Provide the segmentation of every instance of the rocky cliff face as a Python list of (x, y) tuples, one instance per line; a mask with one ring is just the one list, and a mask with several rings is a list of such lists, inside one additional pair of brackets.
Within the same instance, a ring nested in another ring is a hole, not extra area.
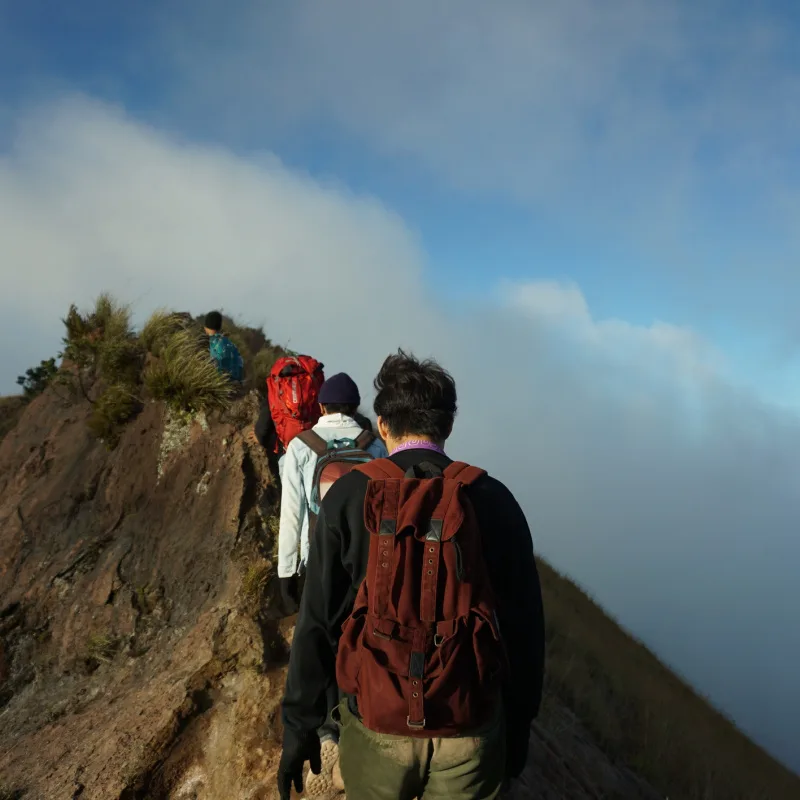
[[(0, 797), (117, 799), (158, 798), (217, 800), (273, 798), (281, 731), (278, 711), (293, 623), (277, 616), (272, 578), (276, 490), (262, 452), (245, 442), (241, 429), (255, 414), (256, 397), (241, 399), (226, 414), (212, 418), (172, 419), (161, 404), (151, 403), (126, 428), (118, 446), (110, 452), (87, 430), (88, 402), (66, 405), (50, 390), (29, 405), (19, 422), (0, 444)], [(529, 767), (510, 792), (513, 798), (659, 798), (632, 773), (609, 762), (571, 712), (549, 700), (533, 733)]]

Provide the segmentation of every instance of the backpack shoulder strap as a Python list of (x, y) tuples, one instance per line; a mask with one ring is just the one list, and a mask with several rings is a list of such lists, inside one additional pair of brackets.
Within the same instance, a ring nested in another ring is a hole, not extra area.
[(371, 431), (363, 430), (361, 434), (359, 434), (355, 441), (357, 448), (361, 450), (366, 450), (375, 440), (375, 435)]
[(353, 471), (358, 471), (364, 474), (371, 480), (382, 480), (403, 479), (405, 475), (404, 471), (388, 458), (382, 458), (359, 464)]
[(487, 474), (485, 470), (472, 466), (464, 462), (452, 462), (444, 471), (443, 476), (447, 479), (455, 480), (462, 485), (471, 485), (480, 478)]
[(309, 447), (317, 456), (321, 457), (327, 454), (328, 450), (328, 443), (318, 434), (310, 429), (297, 434), (297, 438)]

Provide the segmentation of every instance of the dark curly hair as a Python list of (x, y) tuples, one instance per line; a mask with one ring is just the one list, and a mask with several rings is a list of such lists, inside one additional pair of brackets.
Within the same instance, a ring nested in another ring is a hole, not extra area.
[(424, 436), (436, 441), (444, 441), (450, 434), (457, 409), (457, 396), (455, 382), (451, 375), (435, 361), (431, 359), (422, 361), (399, 349), (397, 354), (390, 355), (383, 364), (374, 382), (376, 392), (374, 410), (387, 426), (392, 437), (397, 438), (412, 435)]

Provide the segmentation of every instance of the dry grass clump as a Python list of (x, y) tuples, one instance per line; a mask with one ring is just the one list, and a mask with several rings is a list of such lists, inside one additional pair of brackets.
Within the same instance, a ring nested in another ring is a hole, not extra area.
[(272, 564), (268, 561), (260, 558), (250, 563), (244, 573), (242, 581), (242, 593), (247, 602), (255, 605), (259, 604), (272, 572)]
[(141, 343), (145, 350), (155, 356), (160, 357), (164, 348), (171, 336), (183, 329), (192, 326), (191, 318), (187, 322), (186, 315), (180, 314), (164, 309), (159, 309), (153, 313), (143, 327), (139, 337)]
[(149, 366), (145, 372), (144, 379), (145, 386), (153, 398), (164, 401), (173, 410), (193, 413), (199, 411), (225, 408), (232, 396), (232, 386), (227, 376), (219, 372), (210, 357), (203, 338), (191, 329), (181, 329), (169, 337), (163, 344), (160, 358)]
[(101, 663), (107, 663), (111, 661), (119, 648), (119, 640), (111, 635), (105, 634), (94, 634), (88, 638), (86, 653), (86, 660), (91, 664), (98, 665)]
[(630, 765), (665, 796), (693, 800), (777, 798), (800, 797), (800, 780), (744, 735), (732, 723), (665, 666), (646, 647), (629, 635), (578, 587), (540, 559), (539, 563), (547, 625), (546, 689), (570, 708), (592, 732), (608, 755)]

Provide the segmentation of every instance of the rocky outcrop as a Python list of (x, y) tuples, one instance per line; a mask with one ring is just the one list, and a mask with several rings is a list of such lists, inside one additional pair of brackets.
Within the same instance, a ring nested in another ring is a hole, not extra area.
[[(161, 798), (217, 800), (273, 798), (281, 732), (278, 710), (292, 628), (273, 611), (272, 559), (275, 540), (275, 487), (263, 454), (244, 440), (242, 429), (255, 416), (255, 397), (239, 400), (226, 414), (212, 418), (172, 418), (160, 404), (149, 403), (127, 427), (113, 452), (92, 437), (85, 423), (92, 409), (87, 401), (67, 405), (47, 391), (31, 403), (0, 449), (0, 797), (120, 799)], [(512, 798), (658, 797), (631, 773), (612, 764), (592, 742), (575, 717), (551, 700), (533, 734), (529, 767), (511, 791)]]

